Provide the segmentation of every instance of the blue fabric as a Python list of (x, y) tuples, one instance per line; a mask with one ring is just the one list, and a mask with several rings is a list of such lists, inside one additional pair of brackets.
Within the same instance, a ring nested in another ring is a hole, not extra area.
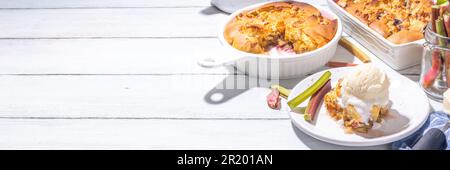
[[(410, 150), (415, 141), (417, 141), (419, 137), (426, 133), (430, 128), (440, 128), (444, 126), (450, 120), (450, 116), (443, 112), (432, 112), (426, 122), (418, 131), (411, 135), (399, 141), (393, 143), (392, 145), (392, 149), (399, 150)], [(446, 150), (450, 150), (450, 129), (447, 129), (444, 133), (446, 134), (447, 142), (447, 146)]]

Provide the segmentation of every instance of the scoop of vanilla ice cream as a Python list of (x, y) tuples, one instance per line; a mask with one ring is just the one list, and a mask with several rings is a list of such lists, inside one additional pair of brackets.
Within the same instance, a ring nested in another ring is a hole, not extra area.
[(345, 94), (342, 96), (351, 97), (356, 97), (361, 100), (368, 103), (373, 104), (386, 105), (389, 101), (389, 89), (390, 83), (389, 79), (384, 71), (376, 67), (371, 64), (364, 64), (357, 67), (355, 71), (345, 76), (342, 83), (343, 91)]

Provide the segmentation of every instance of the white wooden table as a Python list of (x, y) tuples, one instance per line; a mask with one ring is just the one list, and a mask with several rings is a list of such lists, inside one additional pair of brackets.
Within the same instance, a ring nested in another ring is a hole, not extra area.
[[(388, 149), (390, 145), (367, 147), (344, 147), (318, 141), (297, 130), (291, 123), (287, 112), (270, 110), (266, 105), (265, 98), (269, 91), (268, 86), (252, 86), (248, 88), (220, 91), (224, 96), (224, 101), (215, 103), (208, 99), (208, 95), (217, 92), (217, 87), (231, 80), (246, 78), (231, 67), (224, 67), (211, 69), (199, 67), (196, 63), (200, 57), (216, 55), (222, 49), (216, 37), (216, 32), (227, 15), (210, 6), (209, 0), (16, 0), (0, 0), (0, 149)], [(340, 46), (334, 60), (361, 63)], [(399, 72), (417, 82), (420, 66)], [(376, 57), (371, 57), (374, 63), (389, 71), (394, 71)], [(303, 78), (281, 81), (284, 86), (292, 87)], [(439, 111), (442, 107), (439, 103), (431, 101), (433, 108)], [(326, 7), (326, 0), (310, 1)]]

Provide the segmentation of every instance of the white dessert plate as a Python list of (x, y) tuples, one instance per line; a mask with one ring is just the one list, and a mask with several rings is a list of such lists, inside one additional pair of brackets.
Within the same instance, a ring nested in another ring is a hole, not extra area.
[[(305, 133), (313, 137), (326, 142), (340, 145), (351, 146), (368, 146), (385, 144), (399, 140), (413, 133), (421, 127), (425, 122), (430, 111), (428, 98), (418, 84), (403, 76), (397, 73), (387, 73), (391, 83), (389, 89), (390, 109), (389, 114), (384, 117), (382, 123), (375, 123), (373, 127), (369, 132), (364, 134), (360, 133), (356, 133), (350, 134), (345, 132), (340, 122), (336, 121), (330, 117), (323, 103), (321, 105), (312, 122), (305, 121), (302, 113), (298, 113), (291, 111), (289, 113), (292, 121), (295, 126)], [(288, 98), (289, 101), (313, 84), (324, 72), (324, 71), (312, 75), (303, 80), (293, 88)], [(354, 69), (354, 67), (345, 67), (327, 70), (332, 73), (331, 78), (332, 87), (334, 88), (338, 80)], [(309, 101), (307, 100), (300, 105), (300, 107), (305, 107)]]

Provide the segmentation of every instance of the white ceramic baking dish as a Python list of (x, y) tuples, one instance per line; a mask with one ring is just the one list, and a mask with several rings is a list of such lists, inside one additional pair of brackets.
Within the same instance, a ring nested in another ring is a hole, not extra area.
[(251, 76), (269, 79), (285, 79), (303, 76), (309, 73), (316, 71), (327, 63), (334, 55), (340, 38), (342, 33), (342, 23), (338, 16), (329, 10), (313, 5), (315, 7), (320, 10), (321, 14), (325, 17), (337, 20), (337, 31), (333, 39), (325, 45), (319, 48), (309, 52), (299, 54), (278, 56), (255, 54), (244, 52), (236, 49), (227, 42), (224, 37), (224, 30), (227, 24), (236, 16), (241, 13), (261, 6), (270, 2), (265, 2), (246, 7), (231, 14), (224, 23), (218, 33), (218, 38), (220, 42), (224, 47), (224, 51), (217, 52), (217, 56), (209, 56), (199, 60), (199, 64), (205, 67), (209, 67), (220, 66), (226, 64), (234, 64), (238, 70)]
[(331, 10), (337, 14), (342, 20), (344, 27), (344, 32), (348, 34), (375, 55), (382, 60), (391, 67), (396, 70), (400, 70), (416, 65), (420, 63), (422, 54), (424, 39), (402, 44), (395, 44), (389, 41), (352, 15), (350, 14), (334, 2), (334, 0), (327, 0), (329, 6)]

